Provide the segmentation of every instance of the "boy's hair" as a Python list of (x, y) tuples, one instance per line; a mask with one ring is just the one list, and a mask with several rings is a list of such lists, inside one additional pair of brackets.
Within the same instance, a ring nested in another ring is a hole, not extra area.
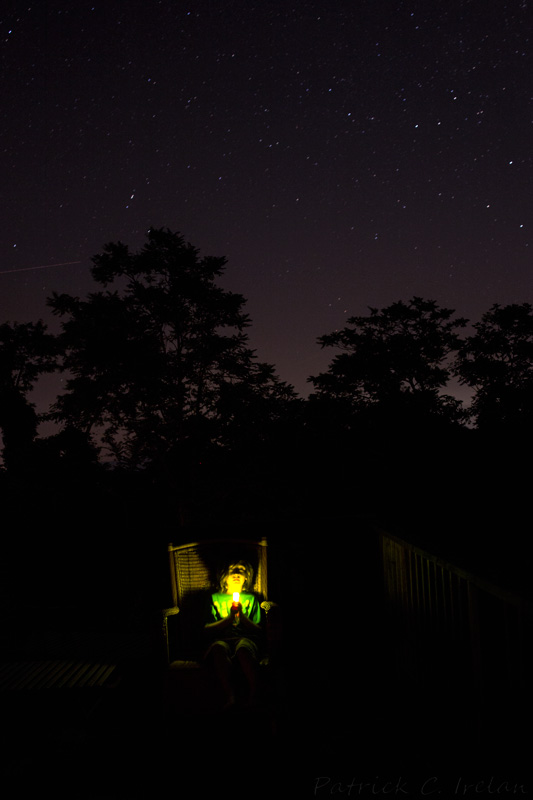
[(244, 569), (245, 579), (242, 588), (244, 592), (253, 592), (253, 567), (247, 560), (239, 560), (230, 564), (220, 573), (219, 580), (219, 590), (222, 594), (227, 592), (227, 581), (232, 568), (238, 565), (242, 565)]

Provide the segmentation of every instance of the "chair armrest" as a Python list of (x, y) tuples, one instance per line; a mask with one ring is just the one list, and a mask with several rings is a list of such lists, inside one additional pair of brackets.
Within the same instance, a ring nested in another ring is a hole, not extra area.
[(180, 611), (179, 607), (175, 606), (176, 607), (173, 607), (162, 609), (161, 614), (164, 620), (165, 619), (176, 614), (180, 613)]
[(261, 607), (265, 612), (268, 617), (268, 615), (271, 609), (274, 609), (279, 608), (278, 604), (272, 601), (264, 601), (261, 603)]

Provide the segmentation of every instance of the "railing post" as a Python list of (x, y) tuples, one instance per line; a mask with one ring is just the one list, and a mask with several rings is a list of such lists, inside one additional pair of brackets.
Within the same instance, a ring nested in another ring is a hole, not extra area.
[(177, 588), (176, 575), (175, 564), (174, 547), (172, 543), (169, 543), (168, 546), (169, 566), (170, 570), (171, 581), (172, 603), (175, 608), (177, 605)]

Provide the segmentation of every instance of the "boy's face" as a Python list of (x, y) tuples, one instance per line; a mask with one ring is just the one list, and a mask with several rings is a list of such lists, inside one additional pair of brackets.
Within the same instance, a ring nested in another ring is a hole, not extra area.
[(243, 587), (245, 580), (245, 569), (242, 564), (236, 563), (238, 564), (231, 565), (229, 569), (227, 583), (227, 591), (230, 595), (236, 592), (242, 593)]

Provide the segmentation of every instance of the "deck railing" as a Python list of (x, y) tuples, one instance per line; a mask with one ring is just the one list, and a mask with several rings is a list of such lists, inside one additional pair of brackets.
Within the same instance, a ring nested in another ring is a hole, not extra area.
[(386, 612), (398, 671), (415, 686), (441, 696), (449, 704), (455, 704), (454, 712), (468, 708), (472, 723), (470, 733), (495, 730), (505, 726), (507, 731), (516, 728), (519, 717), (532, 706), (531, 675), (533, 664), (533, 606), (528, 599), (469, 572), (389, 533), (379, 532)]

